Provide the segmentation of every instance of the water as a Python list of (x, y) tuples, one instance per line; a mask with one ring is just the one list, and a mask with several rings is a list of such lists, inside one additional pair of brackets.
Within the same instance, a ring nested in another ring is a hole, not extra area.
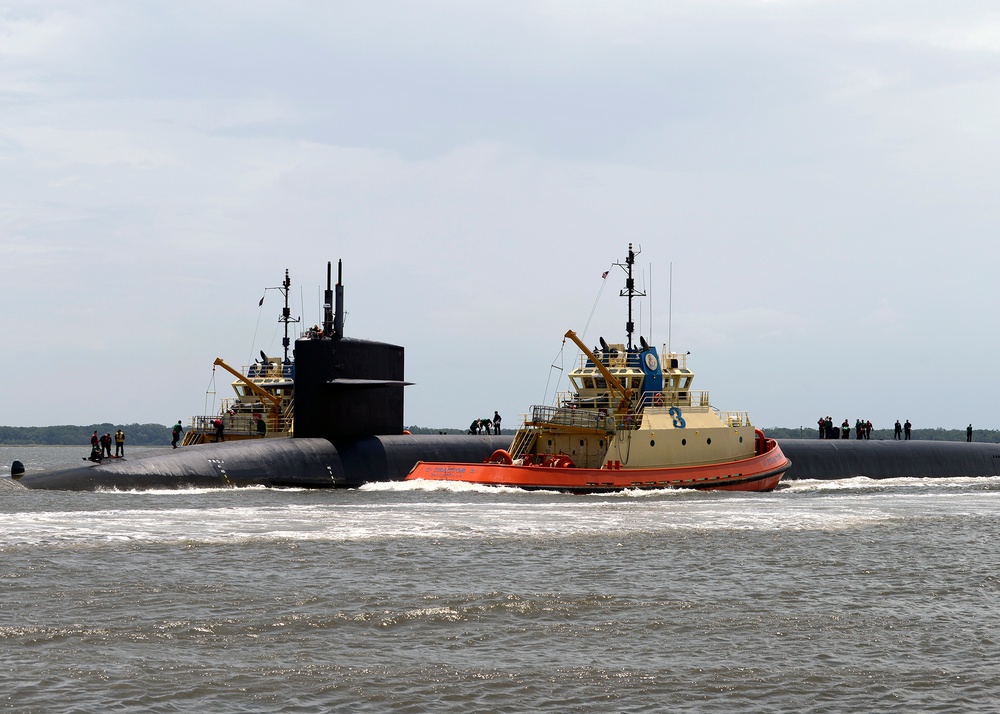
[[(995, 711), (1000, 697), (998, 554), (993, 540), (1000, 524), (1000, 478), (975, 479), (799, 482), (770, 494), (676, 492), (583, 496), (487, 489), (450, 484), (387, 484), (351, 491), (246, 490), (126, 493), (35, 492), (0, 478), (0, 708), (29, 712), (170, 712), (457, 711), (692, 712)], [(0, 447), (3, 470), (17, 457), (31, 470), (77, 460), (81, 449)]]

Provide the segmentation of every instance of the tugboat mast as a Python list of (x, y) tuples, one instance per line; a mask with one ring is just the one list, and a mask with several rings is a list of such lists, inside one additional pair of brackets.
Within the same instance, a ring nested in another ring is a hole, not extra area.
[[(626, 324), (627, 342), (627, 350), (631, 352), (635, 349), (632, 338), (634, 330), (632, 301), (634, 297), (646, 297), (646, 292), (636, 290), (633, 277), (633, 267), (637, 253), (633, 251), (633, 244), (629, 243), (628, 255), (625, 266), (618, 262), (614, 264), (626, 270), (627, 276), (626, 283), (626, 287), (620, 292), (620, 296), (628, 298), (628, 320)], [(641, 253), (641, 249), (637, 252)]]
[(289, 289), (291, 284), (288, 269), (286, 269), (283, 283), (280, 289), (284, 298), (284, 305), (282, 313), (278, 321), (284, 323), (283, 352), (283, 364), (290, 364), (289, 355), (290, 340), (288, 332), (289, 327), (289, 323), (298, 323), (301, 318), (291, 318), (289, 304)]

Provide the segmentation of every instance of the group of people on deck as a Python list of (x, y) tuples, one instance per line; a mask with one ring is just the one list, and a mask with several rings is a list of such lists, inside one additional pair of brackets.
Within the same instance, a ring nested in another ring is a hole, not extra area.
[[(831, 416), (822, 417), (818, 420), (819, 434), (819, 439), (850, 439), (851, 430), (851, 426), (848, 419), (845, 419), (839, 427), (835, 426)], [(857, 440), (866, 440), (870, 439), (873, 426), (870, 420), (865, 420), (857, 419), (854, 426)]]
[(125, 435), (122, 429), (118, 428), (113, 438), (110, 432), (99, 436), (97, 430), (94, 431), (90, 440), (91, 446), (91, 453), (90, 460), (99, 461), (105, 458), (111, 458), (111, 443), (115, 442), (115, 458), (124, 457), (124, 449)]
[(501, 432), (501, 424), (502, 418), (495, 409), (492, 419), (488, 418), (482, 419), (477, 419), (472, 422), (469, 428), (469, 434), (480, 434), (484, 433), (488, 435), (493, 434), (499, 435)]
[[(819, 439), (849, 439), (852, 429), (848, 419), (845, 419), (839, 427), (835, 426), (830, 416), (818, 419), (819, 433)], [(873, 426), (870, 420), (856, 419), (854, 426), (856, 440), (870, 440)], [(897, 418), (894, 427), (893, 439), (898, 440), (902, 439), (910, 440), (912, 425), (908, 419), (902, 425)]]

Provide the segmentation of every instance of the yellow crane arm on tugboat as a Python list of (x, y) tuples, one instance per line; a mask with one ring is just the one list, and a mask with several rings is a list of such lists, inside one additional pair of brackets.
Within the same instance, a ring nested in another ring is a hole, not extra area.
[(633, 394), (632, 390), (621, 383), (616, 376), (614, 376), (594, 353), (579, 339), (574, 331), (570, 330), (564, 336), (573, 341), (581, 350), (594, 364), (611, 388), (621, 394), (622, 397), (615, 413), (622, 414), (629, 411)]
[(221, 358), (216, 358), (213, 364), (222, 367), (248, 386), (255, 394), (270, 403), (271, 407), (270, 411), (275, 414), (280, 413), (281, 402), (279, 398), (263, 389), (224, 362)]

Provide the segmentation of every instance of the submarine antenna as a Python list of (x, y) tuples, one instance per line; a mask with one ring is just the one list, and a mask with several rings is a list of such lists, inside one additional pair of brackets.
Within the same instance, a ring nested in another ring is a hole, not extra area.
[(332, 264), (328, 260), (327, 271), (327, 286), (324, 295), (324, 299), (323, 336), (332, 336), (334, 327), (333, 308), (333, 295), (331, 277)]
[(339, 339), (343, 337), (344, 307), (344, 291), (342, 277), (342, 259), (338, 259), (338, 274), (336, 288), (334, 326), (333, 334), (335, 339)]

